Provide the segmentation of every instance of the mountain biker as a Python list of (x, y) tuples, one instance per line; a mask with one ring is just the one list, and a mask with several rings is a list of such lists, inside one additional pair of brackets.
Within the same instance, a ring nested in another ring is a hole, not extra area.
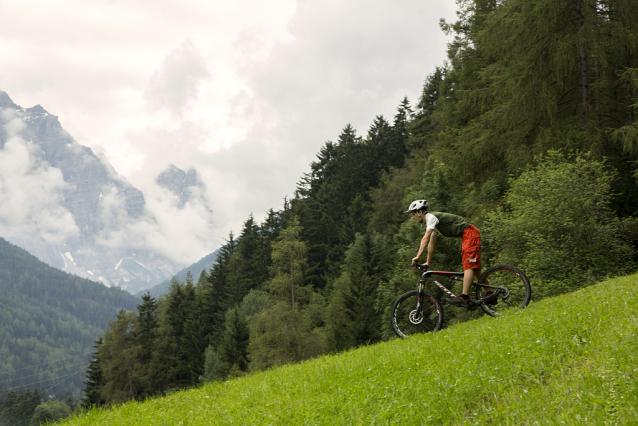
[[(406, 213), (412, 213), (412, 217), (417, 223), (426, 223), (426, 232), (421, 241), (418, 253), (412, 260), (412, 264), (416, 265), (427, 247), (427, 258), (425, 265), (429, 268), (436, 246), (437, 232), (446, 237), (462, 237), (462, 261), (464, 273), (463, 282), (463, 290), (461, 295), (446, 299), (447, 302), (455, 306), (468, 307), (470, 299), (469, 293), (474, 277), (477, 281), (481, 273), (481, 264), (480, 233), (478, 229), (463, 217), (448, 213), (428, 211), (428, 202), (424, 200), (415, 200), (410, 205)], [(496, 300), (485, 303), (495, 304)], [(490, 292), (485, 295), (489, 296)]]

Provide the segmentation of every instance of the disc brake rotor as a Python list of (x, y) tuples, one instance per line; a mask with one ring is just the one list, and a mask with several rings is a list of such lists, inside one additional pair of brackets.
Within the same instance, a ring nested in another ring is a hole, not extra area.
[(418, 311), (415, 308), (409, 315), (409, 319), (411, 323), (416, 325), (421, 323), (423, 319), (423, 313)]

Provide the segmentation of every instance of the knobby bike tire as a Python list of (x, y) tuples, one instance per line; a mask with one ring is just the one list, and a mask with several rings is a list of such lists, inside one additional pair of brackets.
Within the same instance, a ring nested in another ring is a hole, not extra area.
[[(500, 316), (509, 313), (516, 312), (526, 307), (529, 303), (531, 299), (531, 288), (529, 280), (519, 269), (510, 265), (502, 264), (493, 266), (484, 271), (481, 275), (478, 282), (482, 285), (487, 279), (490, 286), (502, 287), (506, 289), (506, 294), (499, 294), (496, 304), (490, 305), (484, 302), (480, 305), (484, 312), (492, 316)], [(476, 296), (477, 300), (483, 298), (485, 291), (483, 287), (476, 286)]]
[[(432, 295), (426, 292), (422, 292), (423, 298), (421, 306), (421, 312), (416, 312), (418, 295), (418, 290), (413, 290), (405, 293), (398, 298), (394, 303), (391, 310), (391, 323), (394, 331), (399, 337), (404, 338), (414, 334), (439, 331), (442, 326), (443, 320), (443, 312), (439, 301)], [(410, 316), (412, 313), (412, 321)]]

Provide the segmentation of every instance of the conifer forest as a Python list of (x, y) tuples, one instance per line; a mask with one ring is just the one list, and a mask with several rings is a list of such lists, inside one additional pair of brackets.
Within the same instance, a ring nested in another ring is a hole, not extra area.
[[(156, 298), (147, 293), (135, 310), (121, 310), (95, 344), (95, 353), (86, 373), (84, 406), (109, 405), (154, 396), (216, 380), (221, 381), (274, 367), (394, 338), (389, 322), (389, 308), (398, 295), (415, 287), (411, 263), (425, 229), (405, 213), (411, 200), (427, 199), (431, 210), (454, 213), (468, 219), (481, 230), (483, 267), (505, 262), (518, 266), (531, 279), (534, 301), (636, 271), (638, 185), (638, 3), (634, 0), (459, 0), (458, 20), (440, 24), (450, 37), (447, 60), (425, 77), (420, 99), (399, 99), (394, 117), (376, 116), (363, 135), (346, 123), (331, 141), (326, 141), (306, 174), (300, 177), (294, 194), (269, 211), (261, 223), (249, 215), (241, 228), (228, 236), (212, 268), (183, 282), (174, 278), (168, 292)], [(438, 270), (461, 271), (460, 240), (439, 238), (432, 266)], [(444, 307), (446, 324), (472, 319), (480, 313)]]

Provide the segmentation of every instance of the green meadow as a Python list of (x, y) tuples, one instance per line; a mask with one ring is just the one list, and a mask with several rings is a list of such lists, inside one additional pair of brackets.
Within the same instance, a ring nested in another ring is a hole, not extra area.
[(478, 320), (457, 324), (436, 333), (403, 340), (398, 339), (259, 373), (222, 383), (218, 382), (158, 398), (90, 411), (62, 423), (69, 425), (112, 425), (309, 424), (494, 425), (545, 425), (549, 424), (638, 425), (638, 317), (637, 274), (603, 282), (572, 293), (530, 304), (524, 311), (501, 318), (483, 317)]

